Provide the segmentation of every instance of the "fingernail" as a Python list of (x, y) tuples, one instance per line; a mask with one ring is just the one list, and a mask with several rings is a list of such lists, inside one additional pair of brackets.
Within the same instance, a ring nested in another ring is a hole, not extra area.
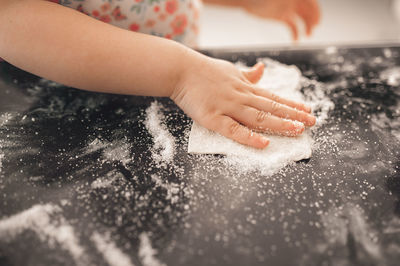
[(268, 146), (270, 142), (268, 138), (264, 137), (263, 138), (262, 136), (261, 141), (264, 146), (264, 147)]
[(263, 63), (259, 62), (257, 64), (253, 66), (253, 69), (255, 69), (261, 66), (261, 64)]
[(315, 125), (316, 121), (316, 117), (309, 115), (307, 119), (308, 124), (312, 126)]

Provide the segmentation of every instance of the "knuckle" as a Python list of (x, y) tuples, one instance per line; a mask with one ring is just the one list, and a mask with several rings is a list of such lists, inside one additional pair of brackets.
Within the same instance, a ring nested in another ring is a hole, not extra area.
[(250, 101), (251, 99), (252, 101), (252, 99), (256, 93), (255, 94), (255, 89), (251, 86), (247, 84), (241, 84), (240, 88), (241, 90), (242, 95), (246, 97), (246, 99)]
[(241, 125), (239, 123), (235, 122), (231, 122), (229, 126), (229, 134), (233, 136), (237, 135), (240, 129)]
[(278, 95), (271, 93), (271, 98), (270, 96), (271, 100), (273, 100), (275, 102), (279, 102), (280, 101), (280, 97)]
[(200, 116), (197, 120), (200, 124), (201, 125), (214, 131), (220, 131), (221, 127), (221, 121), (218, 116), (214, 115), (215, 114), (211, 114), (208, 116)]
[(258, 95), (256, 94), (261, 94), (266, 90), (257, 86), (251, 86), (252, 90), (251, 90), (254, 94)]
[(271, 113), (273, 114), (277, 114), (280, 109), (281, 105), (280, 104), (276, 102), (272, 102), (271, 105)]
[(241, 94), (242, 94), (242, 95), (247, 93), (248, 92), (248, 88), (244, 85), (246, 84), (240, 83), (239, 83), (235, 86), (235, 90)]
[(267, 117), (268, 116), (266, 112), (259, 110), (258, 110), (256, 114), (256, 121), (257, 123), (261, 123), (265, 121)]
[(249, 75), (247, 72), (241, 72), (240, 77), (240, 81), (246, 84), (250, 84), (249, 79), (248, 81)]
[(257, 87), (252, 84), (251, 84), (247, 86), (248, 90), (249, 91), (253, 94), (255, 95), (261, 91), (261, 89)]

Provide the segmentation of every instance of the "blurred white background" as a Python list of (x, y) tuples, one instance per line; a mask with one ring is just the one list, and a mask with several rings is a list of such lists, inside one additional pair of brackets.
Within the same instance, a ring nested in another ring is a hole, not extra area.
[[(322, 19), (311, 38), (302, 37), (297, 45), (324, 45), (347, 44), (367, 44), (373, 42), (392, 42), (400, 40), (400, 0), (320, 0)], [(290, 32), (287, 27), (278, 22), (260, 19), (247, 14), (243, 10), (214, 6), (206, 6), (203, 9), (201, 31), (199, 43), (200, 48), (239, 47), (287, 46), (292, 44)]]

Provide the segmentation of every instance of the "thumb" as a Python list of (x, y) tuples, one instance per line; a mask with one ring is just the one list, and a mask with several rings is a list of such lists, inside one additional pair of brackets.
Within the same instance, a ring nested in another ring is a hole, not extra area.
[(261, 78), (264, 72), (264, 68), (265, 66), (263, 63), (259, 62), (250, 69), (245, 71), (243, 71), (243, 73), (247, 80), (251, 82), (252, 83), (257, 83)]

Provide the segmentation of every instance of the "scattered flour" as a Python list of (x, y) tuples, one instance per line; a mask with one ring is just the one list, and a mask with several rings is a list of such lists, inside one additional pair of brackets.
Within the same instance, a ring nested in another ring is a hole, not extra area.
[(3, 160), (5, 155), (2, 153), (2, 147), (0, 143), (0, 174), (2, 171), (2, 160)]
[(392, 51), (388, 48), (384, 48), (383, 51), (383, 55), (384, 53), (385, 58), (391, 58), (393, 55)]
[(0, 221), (0, 241), (11, 241), (26, 230), (30, 230), (36, 233), (41, 241), (47, 241), (50, 247), (55, 247), (56, 244), (70, 253), (77, 265), (87, 265), (85, 250), (80, 244), (73, 227), (67, 223), (63, 217), (58, 215), (61, 211), (60, 207), (50, 204), (45, 205), (36, 205), (22, 212), (1, 220)]
[(151, 242), (147, 234), (145, 233), (141, 233), (139, 237), (140, 241), (140, 244), (138, 254), (143, 266), (165, 266), (167, 265), (163, 263), (158, 260), (155, 256), (158, 252), (152, 247)]
[(385, 81), (388, 85), (393, 86), (400, 86), (400, 67), (397, 66), (397, 67), (390, 68), (385, 70), (380, 73), (380, 78)]
[(44, 86), (52, 88), (60, 88), (65, 86), (65, 85), (49, 80), (43, 78), (39, 80), (39, 84), (40, 86)]
[(31, 176), (29, 179), (30, 181), (35, 182), (42, 181), (44, 177), (42, 176)]
[(119, 140), (114, 142), (102, 141), (97, 138), (90, 143), (89, 142), (85, 152), (81, 155), (86, 155), (100, 151), (102, 151), (102, 156), (104, 160), (109, 162), (118, 161), (122, 163), (125, 166), (132, 161), (130, 154), (131, 146), (127, 140)]
[[(11, 113), (5, 113), (0, 115), (0, 127), (5, 126), (13, 116)], [(2, 160), (3, 160), (5, 155), (4, 154), (2, 151), (2, 140), (0, 140), (0, 173), (2, 170)]]
[(0, 117), (0, 126), (2, 126), (6, 125), (13, 116), (11, 113), (3, 113), (5, 114), (1, 114)]
[(113, 173), (111, 171), (106, 177), (102, 178), (98, 178), (94, 181), (91, 184), (91, 188), (93, 189), (106, 188), (111, 186), (113, 182), (117, 179), (117, 176), (110, 175)]
[(179, 200), (179, 194), (180, 188), (179, 184), (171, 183), (165, 183), (162, 178), (156, 175), (152, 175), (151, 178), (153, 182), (155, 182), (156, 187), (160, 187), (166, 190), (167, 193), (166, 200), (170, 200), (171, 202), (171, 204), (176, 204)]
[(104, 176), (96, 178), (91, 184), (91, 189), (95, 190), (98, 189), (107, 188), (111, 188), (115, 189), (117, 185), (116, 186), (116, 182), (120, 181), (124, 182), (125, 180), (123, 174), (116, 170), (113, 170), (109, 172)]
[(96, 139), (89, 143), (87, 147), (85, 152), (82, 154), (85, 155), (90, 154), (98, 151), (103, 149), (107, 147), (108, 143), (102, 142), (100, 139), (96, 138)]
[(373, 114), (371, 117), (371, 127), (373, 131), (377, 131), (382, 139), (384, 136), (384, 134), (382, 134), (381, 130), (383, 130), (386, 132), (390, 132), (399, 142), (400, 140), (400, 115), (391, 119), (384, 113), (379, 113), (377, 114)]
[(91, 239), (99, 253), (103, 256), (107, 263), (112, 266), (134, 266), (129, 256), (127, 255), (117, 247), (115, 243), (110, 240), (109, 238), (102, 235), (96, 232), (95, 231), (92, 235)]
[(118, 161), (122, 163), (125, 167), (131, 160), (130, 151), (130, 146), (127, 142), (123, 141), (115, 141), (117, 142), (112, 142), (104, 149), (102, 154), (105, 159), (109, 161)]
[(164, 116), (162, 113), (162, 106), (156, 101), (151, 104), (151, 105), (146, 111), (147, 117), (144, 123), (147, 129), (153, 138), (154, 145), (152, 149), (152, 155), (154, 160), (159, 163), (164, 162), (169, 163), (173, 160), (175, 153), (175, 147), (176, 147), (174, 138), (162, 121), (164, 120)]
[[(109, 223), (109, 216), (115, 224), (115, 229), (124, 229), (121, 225), (124, 217), (130, 217), (132, 224), (141, 224), (143, 217), (146, 223), (156, 221), (161, 231), (171, 228), (170, 224), (180, 224), (191, 234), (196, 225), (187, 219), (181, 204), (189, 204), (192, 215), (186, 215), (190, 218), (198, 214), (196, 222), (204, 232), (209, 232), (212, 227), (224, 229), (210, 237), (227, 245), (234, 243), (238, 249), (248, 250), (248, 256), (252, 255), (251, 250), (256, 248), (253, 242), (241, 241), (240, 235), (251, 235), (257, 225), (263, 224), (264, 231), (260, 232), (266, 239), (278, 236), (280, 228), (275, 226), (282, 226), (284, 239), (289, 247), (297, 247), (315, 238), (308, 238), (307, 230), (302, 231), (295, 228), (302, 226), (310, 221), (302, 219), (305, 211), (315, 210), (317, 222), (310, 224), (319, 234), (322, 229), (323, 237), (322, 243), (311, 243), (312, 247), (309, 251), (316, 250), (325, 259), (337, 250), (340, 258), (341, 252), (354, 242), (362, 255), (367, 255), (378, 261), (387, 254), (386, 246), (377, 240), (374, 228), (370, 225), (362, 208), (353, 204), (346, 204), (342, 209), (342, 199), (352, 201), (357, 189), (353, 189), (354, 172), (342, 173), (342, 168), (331, 168), (331, 159), (337, 151), (336, 141), (345, 142), (338, 133), (334, 135), (329, 131), (323, 133), (329, 147), (319, 149), (325, 153), (320, 159), (327, 164), (321, 166), (322, 172), (314, 172), (303, 163), (294, 169), (288, 169), (290, 174), (281, 173), (264, 181), (257, 175), (238, 175), (223, 167), (215, 156), (189, 157), (200, 164), (193, 172), (173, 172), (178, 174), (179, 184), (171, 182), (160, 173), (154, 174), (152, 166), (144, 176), (151, 176), (152, 186), (143, 196), (134, 193), (129, 183), (115, 182), (119, 178), (114, 172), (97, 179), (91, 184), (90, 189), (113, 188), (112, 192), (102, 189), (92, 192), (99, 196), (92, 199), (86, 185), (77, 190), (88, 210), (92, 208), (91, 202), (97, 206), (100, 201), (104, 201), (107, 218), (100, 218)], [(153, 157), (163, 162), (172, 161), (175, 154), (175, 141), (164, 124), (165, 118), (161, 112), (163, 107), (156, 102), (146, 111), (153, 116), (148, 116), (146, 127), (154, 138)], [(315, 133), (316, 142), (322, 142), (315, 129), (328, 120), (328, 112), (335, 107), (326, 95), (327, 86), (301, 76), (305, 99), (312, 107), (318, 118), (317, 125), (309, 133)], [(133, 265), (130, 257), (121, 250), (112, 239), (113, 235), (94, 233), (89, 239), (107, 263), (111, 265)], [(28, 211), (0, 221), (0, 242), (11, 238), (13, 229), (10, 224), (18, 226), (20, 231), (31, 230), (46, 240), (54, 239), (55, 244), (61, 242), (56, 236), (43, 233), (42, 227), (47, 225), (42, 222), (26, 222), (26, 217), (20, 215)], [(118, 161), (128, 163), (129, 147), (123, 141), (116, 143), (96, 139), (85, 149), (85, 154), (98, 152), (105, 161)], [(157, 266), (166, 265), (156, 258), (158, 252), (152, 248), (148, 233), (142, 233), (139, 238), (139, 264), (146, 266)], [(228, 156), (223, 161), (251, 170), (262, 168), (273, 172), (281, 167), (271, 168), (262, 161), (258, 162), (248, 158)], [(34, 213), (40, 218), (47, 217), (47, 224), (57, 229), (60, 224), (50, 220), (58, 208), (53, 206), (46, 212), (47, 205), (37, 205)], [(390, 128), (388, 116), (372, 116), (371, 121), (378, 128)], [(357, 183), (365, 191), (373, 191), (367, 175)], [(239, 208), (246, 213), (246, 220), (231, 219), (230, 213), (234, 213)], [(385, 234), (399, 234), (399, 221), (394, 221)], [(267, 256), (270, 249), (272, 254), (282, 247), (272, 244), (270, 248), (260, 248), (262, 256)], [(163, 197), (163, 206), (152, 209), (155, 195)], [(183, 252), (193, 247), (183, 241), (178, 244)], [(359, 156), (365, 156), (357, 151), (365, 146), (350, 150)], [(315, 197), (317, 202), (309, 204), (307, 197)], [(214, 172), (227, 171), (217, 179)], [(69, 241), (80, 247), (76, 239), (69, 237)], [(162, 193), (155, 193), (158, 188), (162, 188)], [(340, 207), (329, 207), (332, 202)], [(40, 180), (40, 177), (32, 177), (31, 180)], [(186, 189), (192, 192), (179, 194)], [(68, 245), (64, 245), (66, 250), (72, 249)], [(250, 205), (254, 199), (255, 209)], [(209, 234), (203, 237), (209, 241)], [(122, 199), (122, 204), (114, 204)], [(229, 226), (225, 232), (224, 224)], [(328, 53), (337, 53), (334, 49)], [(304, 265), (315, 265), (310, 262)], [(338, 266), (344, 263), (333, 263)], [(204, 219), (202, 224), (198, 219)], [(13, 218), (12, 222), (5, 222)], [(64, 222), (60, 225), (68, 225)], [(309, 258), (315, 261), (315, 257)]]
[(334, 46), (330, 46), (325, 49), (325, 53), (329, 55), (336, 54), (338, 52), (338, 48)]
[(338, 244), (342, 246), (346, 247), (349, 240), (349, 235), (351, 235), (356, 244), (365, 254), (367, 256), (374, 260), (381, 261), (382, 259), (382, 251), (376, 239), (377, 233), (369, 226), (363, 210), (359, 206), (352, 204), (348, 204), (341, 208), (333, 208), (321, 217), (322, 222), (325, 227), (326, 243), (324, 243), (325, 251), (329, 248)]
[(400, 218), (396, 217), (389, 221), (387, 226), (384, 231), (385, 234), (400, 234)]
[(312, 109), (314, 114), (317, 118), (316, 125), (311, 129), (314, 131), (327, 122), (329, 115), (328, 117), (329, 112), (335, 108), (335, 104), (331, 100), (326, 94), (329, 89), (321, 83), (317, 81), (308, 79), (309, 78), (302, 77), (301, 82), (303, 88), (308, 88), (304, 92), (304, 96), (307, 103)]

